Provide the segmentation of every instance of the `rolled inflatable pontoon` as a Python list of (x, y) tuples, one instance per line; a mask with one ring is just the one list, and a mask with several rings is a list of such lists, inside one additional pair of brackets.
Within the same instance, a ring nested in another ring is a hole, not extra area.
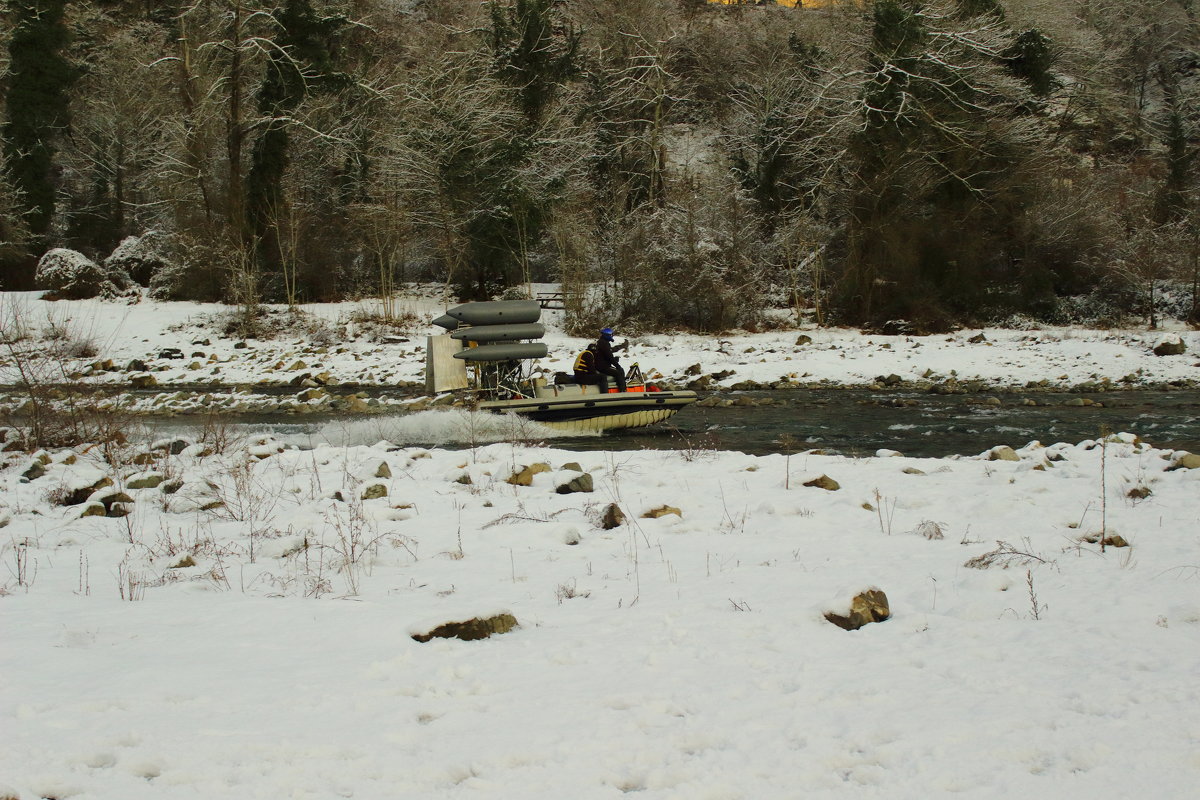
[(548, 354), (548, 346), (544, 343), (536, 342), (522, 343), (487, 344), (463, 350), (453, 354), (454, 358), (472, 362), (504, 361), (543, 358)]
[(541, 308), (537, 300), (516, 300), (512, 301), (492, 301), (463, 304), (447, 311), (447, 315), (464, 324), (478, 326), (508, 324), (535, 323), (540, 318)]
[(474, 326), (458, 329), (449, 335), (456, 340), (477, 342), (481, 343), (543, 338), (545, 331), (545, 326), (539, 323), (525, 323), (519, 324), (484, 325)]

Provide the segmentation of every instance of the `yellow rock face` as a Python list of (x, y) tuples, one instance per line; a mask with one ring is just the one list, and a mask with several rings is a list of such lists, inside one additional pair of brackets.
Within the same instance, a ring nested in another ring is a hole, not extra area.
[(682, 517), (680, 508), (664, 505), (657, 508), (652, 509), (642, 514), (643, 518), (648, 518), (657, 519), (669, 514), (673, 514), (677, 516)]
[(836, 491), (840, 489), (840, 484), (835, 480), (823, 474), (818, 477), (808, 481), (804, 482), (804, 486), (808, 487), (819, 488), (829, 491)]
[(552, 471), (550, 465), (545, 463), (537, 463), (526, 467), (510, 476), (507, 480), (508, 484), (520, 486), (531, 486), (532, 482), (533, 476), (540, 473)]
[(365, 488), (361, 495), (361, 499), (365, 500), (378, 499), (388, 496), (388, 491), (386, 486), (381, 483), (373, 483)]

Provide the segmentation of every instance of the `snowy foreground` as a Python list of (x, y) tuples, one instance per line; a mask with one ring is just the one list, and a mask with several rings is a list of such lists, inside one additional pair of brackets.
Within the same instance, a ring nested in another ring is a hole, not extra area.
[[(7, 454), (0, 511), (6, 596), (0, 597), (0, 798), (609, 798), (629, 794), (649, 798), (1195, 797), (1200, 766), (1200, 469), (1173, 468), (1182, 456), (1121, 437), (1107, 444), (1063, 444), (947, 459), (752, 456), (704, 451), (580, 453), (500, 442), (457, 451), (354, 445), (289, 450), (270, 440), (197, 442), (188, 446), (53, 452), (39, 478), (28, 457)], [(515, 615), (519, 628), (481, 641), (413, 640), (441, 623), (504, 611)], [(822, 618), (873, 585), (887, 593), (893, 617), (848, 633)], [(578, 477), (568, 461), (592, 475), (594, 492), (558, 494), (556, 487)], [(1080, 541), (1104, 526), (1131, 546), (1106, 548)], [(521, 466), (548, 463), (527, 487), (505, 482)], [(599, 518), (615, 502), (627, 521), (606, 531)], [(841, 486), (835, 490), (803, 485), (824, 474)], [(653, 519), (642, 515), (665, 504), (679, 510)]]

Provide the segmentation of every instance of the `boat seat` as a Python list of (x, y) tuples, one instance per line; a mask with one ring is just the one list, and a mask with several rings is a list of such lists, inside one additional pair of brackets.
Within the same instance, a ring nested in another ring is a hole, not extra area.
[(542, 398), (549, 398), (591, 395), (595, 395), (599, 394), (597, 385), (588, 385), (568, 384), (566, 385), (545, 385), (537, 387), (537, 397)]

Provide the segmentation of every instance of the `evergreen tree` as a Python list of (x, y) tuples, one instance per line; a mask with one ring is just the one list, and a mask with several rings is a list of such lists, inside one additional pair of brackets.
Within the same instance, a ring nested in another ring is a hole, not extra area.
[(278, 271), (279, 263), (276, 223), (284, 202), (283, 181), (289, 158), (291, 117), (310, 92), (344, 86), (348, 79), (335, 71), (333, 39), (346, 22), (342, 16), (320, 16), (308, 0), (288, 0), (272, 12), (278, 31), (266, 68), (266, 74), (258, 92), (258, 109), (263, 119), (262, 127), (253, 147), (246, 189), (246, 208), (248, 227), (258, 247), (258, 256), (268, 271)]
[(1005, 50), (1003, 55), (1005, 63), (1010, 71), (1027, 82), (1034, 94), (1040, 97), (1048, 96), (1058, 85), (1051, 72), (1054, 60), (1050, 39), (1036, 29), (1030, 29), (1019, 34), (1011, 46)]
[(1187, 133), (1184, 115), (1180, 109), (1172, 108), (1167, 114), (1165, 129), (1163, 135), (1165, 149), (1166, 175), (1157, 199), (1156, 218), (1159, 223), (1178, 221), (1188, 213), (1188, 191), (1190, 183), (1191, 166), (1200, 151), (1193, 147)]
[(786, 54), (779, 58), (779, 72), (749, 85), (738, 85), (730, 96), (739, 113), (734, 119), (734, 126), (744, 128), (725, 135), (731, 150), (731, 169), (755, 204), (766, 232), (770, 233), (785, 214), (813, 205), (819, 192), (820, 163), (816, 163), (822, 150), (822, 141), (836, 127), (827, 116), (812, 109), (811, 98), (821, 89), (816, 82), (822, 78), (823, 59), (827, 56), (818, 46), (804, 42), (793, 32), (788, 40)]
[[(8, 179), (24, 201), (24, 222), (33, 238), (35, 250), (44, 248), (55, 209), (54, 163), (58, 139), (69, 123), (68, 92), (79, 73), (62, 54), (69, 38), (64, 19), (66, 0), (9, 0), (9, 16), (15, 23), (9, 47), (10, 69), (3, 133)], [(32, 263), (4, 265), (3, 285), (7, 288), (28, 287), (32, 280)]]
[(1160, 224), (1182, 221), (1189, 213), (1189, 197), (1192, 181), (1193, 164), (1200, 158), (1200, 148), (1196, 146), (1197, 120), (1197, 111), (1184, 92), (1179, 66), (1188, 64), (1188, 59), (1176, 59), (1174, 67), (1163, 64), (1159, 67), (1157, 79), (1163, 94), (1164, 106), (1159, 136), (1164, 153), (1165, 171), (1163, 182), (1157, 193), (1155, 213), (1155, 223)]
[(879, 314), (880, 288), (886, 279), (884, 273), (897, 265), (894, 249), (902, 244), (883, 235), (889, 227), (898, 233), (892, 223), (902, 212), (902, 205), (916, 201), (912, 177), (903, 170), (920, 134), (911, 83), (921, 74), (920, 49), (927, 35), (922, 20), (910, 3), (903, 0), (878, 0), (873, 7), (872, 45), (868, 59), (869, 80), (863, 91), (863, 128), (852, 142), (858, 188), (850, 193), (846, 274), (841, 286), (841, 303), (853, 317), (869, 319)]
[(498, 76), (520, 92), (520, 107), (532, 128), (539, 124), (558, 87), (577, 73), (576, 59), (581, 39), (580, 33), (556, 15), (557, 0), (516, 0), (511, 6), (494, 0), (490, 3), (491, 27), (488, 36), (490, 48), (493, 52)]
[(1006, 76), (996, 55), (1011, 38), (998, 13), (985, 2), (982, 15), (959, 20), (933, 12), (913, 0), (876, 0), (867, 82), (863, 92), (863, 125), (850, 146), (856, 186), (850, 193), (846, 269), (839, 300), (852, 320), (874, 322), (902, 316), (937, 328), (965, 311), (977, 309), (992, 286), (1014, 282), (1009, 272), (1018, 261), (1013, 234), (1034, 187), (1029, 166), (1041, 147), (1039, 121), (1021, 112), (1031, 98)]

